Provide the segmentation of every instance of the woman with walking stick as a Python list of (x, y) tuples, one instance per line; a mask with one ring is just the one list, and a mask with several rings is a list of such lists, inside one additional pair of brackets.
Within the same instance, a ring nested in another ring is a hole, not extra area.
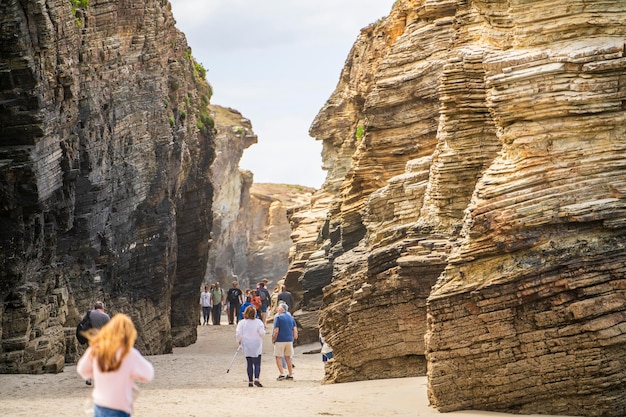
[(236, 340), (241, 347), (246, 358), (247, 364), (248, 386), (251, 387), (255, 386), (260, 387), (264, 386), (259, 381), (261, 365), (261, 356), (263, 344), (263, 337), (266, 333), (265, 328), (261, 320), (256, 318), (256, 309), (249, 305), (245, 310), (243, 315), (244, 319), (239, 322), (236, 329)]

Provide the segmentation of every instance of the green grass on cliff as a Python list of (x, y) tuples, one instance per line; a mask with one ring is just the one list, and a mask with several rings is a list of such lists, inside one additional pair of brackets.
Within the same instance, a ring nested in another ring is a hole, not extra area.
[(89, 5), (89, 0), (70, 0), (72, 7), (71, 11), (76, 20), (76, 22), (78, 26), (82, 26), (83, 23), (81, 18), (77, 17), (77, 10), (80, 9), (87, 9)]

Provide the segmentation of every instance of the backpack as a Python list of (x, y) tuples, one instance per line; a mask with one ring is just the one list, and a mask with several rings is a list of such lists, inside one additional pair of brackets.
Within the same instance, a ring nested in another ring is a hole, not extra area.
[(90, 319), (90, 315), (91, 311), (88, 311), (87, 313), (79, 323), (77, 326), (76, 331), (76, 337), (79, 343), (83, 345), (87, 343), (88, 339), (81, 333), (91, 328), (92, 324)]
[(269, 293), (267, 289), (263, 287), (264, 288), (259, 288), (258, 291), (260, 297), (263, 302), (267, 300), (268, 300)]

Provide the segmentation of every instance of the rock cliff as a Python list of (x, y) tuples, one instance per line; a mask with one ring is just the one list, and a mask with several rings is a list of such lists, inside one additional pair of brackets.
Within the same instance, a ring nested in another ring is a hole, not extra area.
[(73, 1), (30, 1), (0, 3), (0, 342), (0, 372), (57, 372), (77, 357), (74, 326), (95, 300), (103, 300), (111, 314), (120, 311), (131, 314), (139, 333), (138, 346), (146, 354), (162, 353), (195, 340), (198, 290), (205, 271), (212, 217), (212, 193), (209, 168), (214, 154), (213, 127), (207, 109), (211, 93), (202, 66), (194, 62), (184, 36), (176, 29), (168, 1), (148, 0), (138, 3), (96, 0), (84, 8), (73, 8)]
[(254, 184), (252, 172), (240, 170), (238, 164), (245, 149), (257, 142), (257, 137), (253, 132), (251, 123), (236, 110), (210, 105), (211, 115), (215, 121), (216, 137), (216, 153), (215, 160), (211, 167), (211, 176), (214, 190), (213, 205), (213, 223), (207, 269), (204, 279), (206, 283), (220, 282), (223, 288), (229, 288), (235, 275), (242, 289), (255, 287), (257, 283), (268, 278), (270, 289), (284, 276), (289, 264), (289, 252), (292, 245), (291, 230), (286, 213), (293, 207), (308, 203), (313, 190), (303, 186), (275, 184)]
[[(252, 129), (251, 122), (235, 110), (213, 105), (210, 108), (212, 117), (215, 121), (216, 137), (216, 145), (215, 160), (211, 167), (211, 177), (214, 190), (213, 203), (213, 224), (211, 232), (211, 242), (204, 281), (209, 284), (219, 280), (223, 288), (229, 289), (233, 275), (243, 275), (247, 268), (248, 234), (245, 217), (248, 213), (245, 208), (250, 199), (250, 188), (253, 182), (253, 173), (240, 170), (238, 164), (245, 149), (257, 142), (257, 138)], [(247, 283), (243, 281), (241, 287), (246, 287)]]
[(244, 225), (250, 239), (246, 256), (247, 260), (247, 270), (245, 276), (251, 289), (264, 279), (268, 280), (268, 288), (270, 292), (275, 289), (288, 270), (290, 252), (293, 244), (292, 237), (292, 229), (289, 221), (290, 213), (310, 203), (311, 196), (315, 190), (306, 186), (283, 184), (254, 183), (250, 190), (250, 201), (244, 210), (249, 214)]
[(442, 411), (469, 409), (532, 413), (617, 416), (626, 414), (625, 380), (626, 306), (626, 172), (624, 119), (626, 115), (626, 3), (616, 0), (591, 3), (574, 0), (504, 1), (398, 0), (388, 17), (363, 29), (348, 58), (336, 89), (312, 125), (311, 135), (324, 142), (323, 158), (328, 175), (323, 191), (331, 195), (326, 218), (317, 229), (315, 251), (307, 245), (308, 260), (296, 279), (307, 290), (307, 275), (317, 274), (316, 282), (326, 282), (320, 319), (322, 333), (334, 348), (335, 360), (327, 366), (327, 382), (428, 374), (430, 404)]

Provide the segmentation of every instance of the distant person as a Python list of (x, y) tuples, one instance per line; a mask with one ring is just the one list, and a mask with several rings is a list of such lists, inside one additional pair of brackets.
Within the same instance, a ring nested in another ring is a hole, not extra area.
[(263, 387), (259, 380), (261, 367), (261, 358), (263, 343), (263, 337), (266, 333), (264, 324), (256, 317), (256, 310), (250, 304), (244, 312), (244, 319), (239, 322), (236, 329), (236, 339), (238, 343), (242, 348), (247, 362), (248, 387), (256, 386)]
[(267, 316), (267, 311), (269, 307), (271, 300), (271, 296), (268, 290), (267, 290), (265, 282), (261, 282), (258, 287), (257, 292), (261, 300), (261, 312), (260, 316), (263, 323), (266, 324)]
[[(81, 330), (77, 337), (82, 344), (89, 342), (84, 333), (92, 329), (97, 330), (101, 328), (110, 321), (110, 316), (104, 311), (105, 309), (104, 303), (100, 301), (95, 301), (93, 310), (88, 311), (82, 319), (80, 325)], [(85, 382), (88, 386), (92, 384), (92, 379), (88, 378)]]
[(235, 319), (237, 323), (240, 321), (238, 312), (240, 311), (241, 306), (243, 303), (243, 294), (242, 290), (238, 286), (238, 282), (233, 280), (232, 287), (227, 291), (228, 311), (228, 320), (230, 325), (234, 325)]
[[(289, 312), (288, 307), (288, 305), (282, 300), (277, 303), (280, 305), (284, 308), (286, 314), (292, 317), (293, 319), (293, 315)], [(287, 363), (285, 358), (283, 357), (281, 361), (284, 370), (287, 368)], [(293, 355), (291, 356), (292, 368), (295, 368), (296, 366), (294, 362)]]
[[(295, 320), (289, 314), (285, 314), (285, 309), (283, 304), (277, 305), (277, 314), (274, 318), (274, 328), (272, 336), (272, 342), (274, 345), (274, 354), (279, 373), (277, 380), (293, 380), (292, 362), (291, 358), (294, 352), (293, 347), (293, 342), (299, 337)], [(284, 376), (284, 369), (282, 365), (282, 357), (286, 359), (288, 375)]]
[(94, 403), (94, 412), (93, 417), (128, 417), (132, 414), (134, 399), (137, 389), (134, 381), (147, 382), (154, 378), (154, 367), (133, 347), (137, 336), (137, 332), (131, 320), (127, 315), (118, 313), (98, 332), (91, 330), (87, 333), (90, 345), (77, 364), (77, 372), (84, 378), (94, 380), (94, 387), (92, 395)]
[(211, 311), (211, 295), (209, 285), (205, 285), (204, 290), (201, 294), (200, 303), (202, 310), (203, 317), (203, 321), (202, 325), (208, 325), (210, 317)]
[(211, 291), (212, 312), (213, 318), (213, 325), (220, 325), (221, 314), (222, 310), (222, 302), (225, 300), (223, 288), (220, 288), (220, 283), (216, 282), (213, 289)]
[(103, 302), (98, 301), (94, 304), (94, 308), (91, 312), (90, 319), (92, 326), (92, 328), (97, 329), (101, 328), (110, 321), (110, 317), (105, 311), (105, 307)]
[(333, 359), (333, 350), (323, 337), (321, 331), (319, 333), (319, 340), (321, 347), (322, 360), (324, 363), (332, 359)]
[(256, 290), (251, 292), (251, 302), (254, 306), (257, 311), (257, 316), (260, 320), (261, 319), (261, 315), (260, 311), (261, 311), (262, 302), (260, 297), (257, 291)]
[(294, 303), (292, 294), (288, 291), (287, 290), (285, 285), (281, 285), (281, 291), (277, 296), (277, 300), (278, 302), (283, 301), (287, 304), (288, 308), (288, 311), (292, 313), (293, 315), (294, 309), (293, 311)]
[[(240, 309), (239, 316), (239, 320), (241, 320), (243, 319), (243, 315), (247, 307), (250, 306), (254, 307), (254, 306), (251, 302), (251, 297), (249, 296), (247, 296), (244, 303), (242, 305)], [(256, 312), (256, 307), (255, 310)]]

